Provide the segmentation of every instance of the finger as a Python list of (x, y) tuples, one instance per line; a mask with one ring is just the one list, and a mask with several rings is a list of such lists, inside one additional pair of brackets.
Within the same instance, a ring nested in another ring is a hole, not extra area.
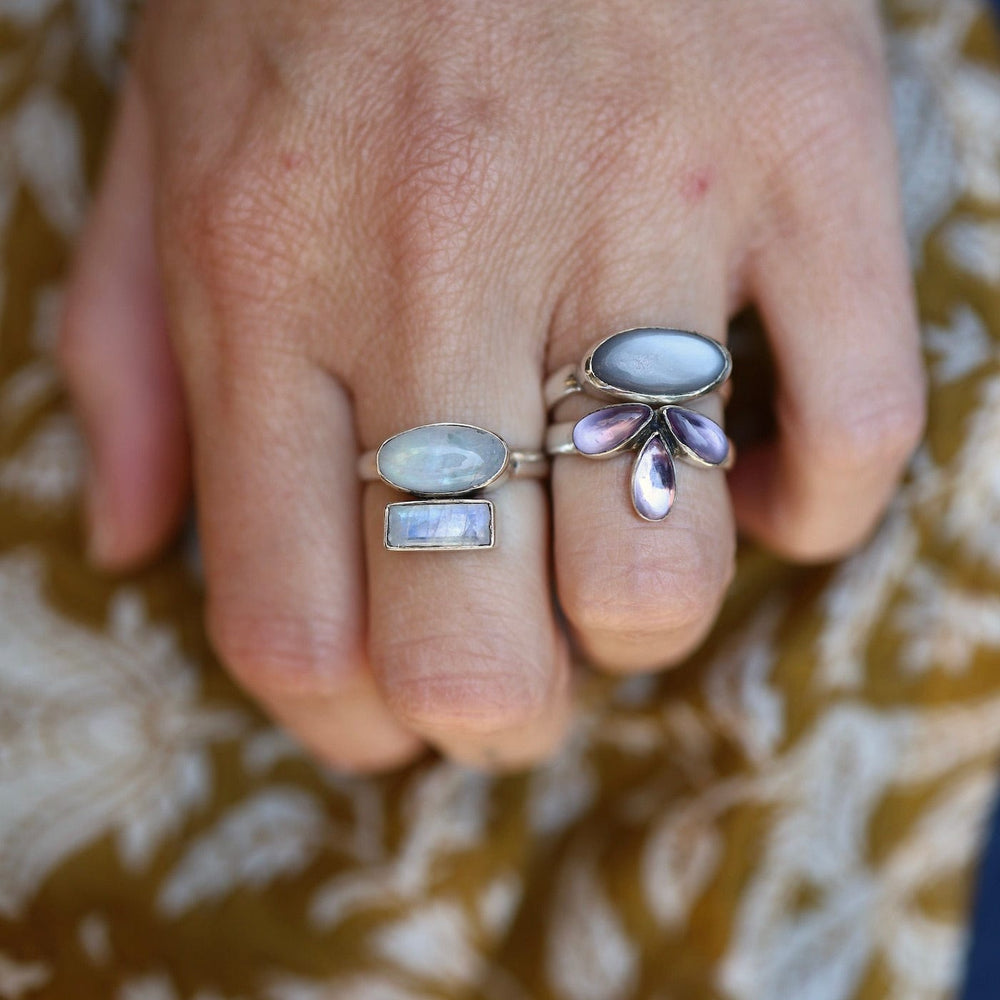
[(809, 160), (809, 170), (781, 200), (782, 225), (758, 247), (749, 264), (749, 290), (760, 308), (773, 348), (778, 380), (776, 442), (741, 455), (730, 481), (741, 526), (779, 552), (804, 560), (832, 559), (857, 545), (869, 534), (885, 506), (922, 431), (924, 416), (924, 379), (913, 293), (899, 210), (896, 175), (888, 123), (881, 119), (860, 140), (844, 143), (842, 152)]
[[(308, 361), (288, 355), (275, 356), (255, 349), (220, 352), (209, 362), (204, 352), (184, 367), (192, 405), (199, 517), (208, 591), (207, 620), (216, 649), (234, 676), (308, 747), (336, 768), (373, 771), (397, 765), (417, 754), (420, 742), (395, 721), (376, 690), (364, 647), (364, 579), (359, 528), (354, 434), (349, 402), (341, 387)], [(255, 308), (223, 320), (246, 333), (259, 322)], [(200, 337), (198, 308), (188, 310), (185, 336)]]
[(151, 148), (146, 108), (134, 82), (128, 81), (100, 187), (78, 254), (69, 287), (60, 338), (60, 357), (87, 437), (90, 457), (86, 501), (91, 557), (106, 567), (124, 567), (152, 554), (175, 531), (186, 507), (189, 485), (189, 459), (183, 404), (175, 364), (168, 342), (154, 240)]
[[(516, 766), (541, 758), (559, 744), (569, 709), (567, 654), (555, 623), (548, 579), (547, 504), (541, 484), (524, 480), (505, 483), (492, 496), (496, 512), (496, 545), (492, 550), (461, 552), (389, 552), (383, 546), (383, 507), (402, 496), (379, 483), (368, 486), (364, 507), (369, 572), (370, 648), (379, 681), (389, 703), (407, 725), (459, 760), (478, 765)], [(442, 310), (443, 296), (431, 295), (431, 305), (411, 305), (398, 316), (397, 342), (409, 346), (407, 383), (401, 388), (389, 368), (395, 357), (373, 356), (354, 388), (361, 436), (368, 447), (408, 427), (441, 420), (473, 423), (499, 433), (514, 448), (537, 447), (545, 427), (537, 353), (522, 339), (488, 330), (475, 338), (465, 335), (466, 317), (479, 317), (479, 326), (505, 314), (500, 304), (469, 301)], [(508, 320), (510, 329), (530, 330), (530, 324)], [(398, 390), (387, 396), (385, 385), (395, 385)]]
[[(582, 649), (595, 663), (614, 670), (649, 670), (677, 662), (701, 642), (714, 621), (732, 573), (735, 532), (723, 473), (675, 462), (676, 488), (674, 504), (665, 520), (652, 523), (642, 520), (631, 507), (629, 483), (636, 454), (630, 451), (598, 462), (574, 455), (558, 457), (553, 472), (553, 494), (556, 576), (560, 601)], [(615, 331), (640, 326), (670, 326), (695, 330), (722, 341), (726, 316), (726, 281), (718, 243), (701, 240), (705, 252), (692, 250), (700, 241), (692, 229), (684, 251), (654, 261), (632, 253), (628, 270), (608, 269), (604, 278), (577, 285), (589, 288), (568, 316), (560, 319), (561, 334), (556, 335), (563, 361), (583, 355), (591, 343)], [(717, 393), (687, 405), (719, 421), (722, 407)], [(621, 311), (619, 303), (638, 303), (636, 311)], [(596, 408), (593, 399), (583, 410)]]

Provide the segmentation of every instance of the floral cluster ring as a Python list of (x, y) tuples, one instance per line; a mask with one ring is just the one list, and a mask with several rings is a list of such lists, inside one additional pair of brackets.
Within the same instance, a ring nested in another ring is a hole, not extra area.
[(607, 458), (629, 450), (637, 452), (631, 475), (631, 497), (636, 513), (648, 522), (665, 519), (673, 504), (675, 492), (674, 459), (682, 459), (703, 467), (729, 468), (733, 460), (733, 446), (720, 426), (704, 414), (679, 404), (713, 392), (729, 378), (732, 365), (730, 354), (720, 343), (695, 332), (664, 328), (641, 328), (616, 333), (597, 344), (588, 352), (579, 366), (571, 365), (557, 371), (546, 382), (546, 400), (551, 411), (569, 395), (583, 391), (598, 398), (621, 400), (594, 410), (575, 422), (552, 423), (548, 431), (546, 449), (549, 455), (576, 454), (591, 458)]

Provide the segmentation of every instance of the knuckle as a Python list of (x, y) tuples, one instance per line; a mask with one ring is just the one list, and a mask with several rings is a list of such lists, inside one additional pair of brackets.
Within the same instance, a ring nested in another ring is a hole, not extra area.
[(803, 434), (805, 448), (817, 467), (828, 473), (886, 469), (895, 472), (909, 458), (922, 437), (926, 416), (926, 399), (921, 383), (914, 379), (912, 384), (896, 383), (892, 386), (859, 394), (840, 402), (835, 413), (813, 415)]
[(210, 605), (207, 617), (208, 632), (215, 650), (234, 678), (249, 691), (263, 699), (314, 695), (333, 696), (345, 693), (355, 686), (363, 666), (361, 658), (352, 647), (345, 628), (336, 622), (300, 618), (290, 619), (243, 610), (237, 612)]
[(713, 619), (731, 578), (733, 570), (733, 546), (694, 531), (676, 532), (668, 552), (645, 544), (628, 546), (629, 559), (620, 559), (621, 552), (597, 560), (583, 554), (568, 557), (573, 571), (560, 575), (560, 590), (565, 613), (576, 629), (585, 634), (628, 636), (632, 638), (653, 637), (701, 629)]
[(281, 354), (296, 349), (294, 329), (304, 303), (313, 302), (322, 286), (313, 279), (321, 265), (313, 232), (323, 208), (302, 209), (303, 193), (292, 189), (265, 158), (244, 153), (230, 157), (226, 165), (184, 185), (176, 179), (165, 195), (170, 208), (164, 223), (163, 249), (166, 272), (191, 284), (204, 298), (213, 315), (211, 343), (190, 342), (202, 332), (198, 324), (177, 324), (175, 335), (182, 356), (209, 357), (220, 369), (259, 365), (261, 354)]
[(403, 723), (418, 732), (487, 734), (507, 732), (528, 725), (543, 715), (551, 701), (551, 679), (540, 664), (529, 664), (521, 660), (503, 637), (489, 638), (465, 635), (461, 636), (437, 636), (382, 647), (378, 657), (383, 677), (383, 692), (390, 707)]
[[(395, 125), (391, 139), (379, 138), (376, 152), (384, 171), (373, 194), (379, 205), (377, 215), (383, 219), (375, 233), (377, 243), (387, 251), (384, 273), (392, 287), (394, 348), (419, 363), (463, 365), (475, 345), (467, 338), (455, 338), (452, 333), (467, 323), (470, 288), (476, 287), (486, 260), (509, 238), (518, 172), (509, 168), (511, 139), (507, 134), (507, 98), (503, 96), (467, 97), (453, 95), (446, 86), (424, 86), (416, 97), (388, 119)], [(381, 340), (371, 347), (380, 351), (386, 346)]]
[(446, 85), (424, 81), (401, 111), (395, 127), (385, 194), (392, 208), (391, 235), (400, 267), (426, 274), (449, 272), (468, 246), (481, 238), (495, 213), (490, 213), (506, 176), (516, 176), (516, 172), (503, 170), (509, 147), (507, 98), (496, 93), (456, 94)]
[[(889, 135), (886, 79), (881, 50), (866, 33), (858, 30), (833, 30), (827, 20), (804, 14), (793, 16), (785, 31), (775, 33), (777, 41), (761, 50), (761, 64), (754, 75), (761, 93), (765, 117), (771, 124), (747, 138), (760, 147), (765, 161), (776, 166), (779, 176), (796, 176), (816, 179), (856, 170), (859, 158), (868, 159), (872, 151), (887, 148)], [(753, 118), (760, 125), (760, 115)]]
[(272, 165), (261, 155), (243, 153), (227, 158), (225, 163), (198, 179), (187, 183), (168, 199), (171, 209), (164, 221), (168, 235), (167, 246), (184, 257), (215, 306), (241, 308), (257, 304), (271, 306), (286, 296), (300, 274), (311, 223), (309, 213), (299, 210), (297, 194), (276, 176)]

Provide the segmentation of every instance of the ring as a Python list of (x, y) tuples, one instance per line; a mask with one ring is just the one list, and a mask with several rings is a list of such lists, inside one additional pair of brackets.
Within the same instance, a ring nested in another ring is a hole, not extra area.
[(416, 498), (386, 505), (383, 540), (385, 548), (392, 551), (491, 549), (495, 543), (495, 514), (493, 502), (480, 496), (485, 491), (494, 489), (510, 478), (543, 478), (548, 472), (548, 459), (544, 452), (512, 450), (499, 435), (474, 425), (458, 423), (434, 423), (408, 429), (385, 440), (378, 449), (367, 452), (358, 459), (358, 474), (362, 481), (381, 481)]
[(671, 510), (675, 494), (674, 459), (682, 459), (702, 467), (729, 468), (734, 460), (734, 447), (720, 426), (702, 413), (678, 405), (710, 393), (724, 384), (731, 374), (733, 360), (724, 346), (696, 332), (665, 328), (641, 328), (618, 332), (591, 347), (580, 364), (564, 366), (548, 378), (545, 388), (546, 404), (551, 412), (566, 398), (580, 392), (597, 398), (621, 401), (595, 410), (575, 422), (552, 423), (546, 435), (547, 455), (577, 454), (590, 458), (607, 458), (625, 451), (638, 451), (632, 470), (631, 493), (635, 512), (646, 521), (661, 521)]

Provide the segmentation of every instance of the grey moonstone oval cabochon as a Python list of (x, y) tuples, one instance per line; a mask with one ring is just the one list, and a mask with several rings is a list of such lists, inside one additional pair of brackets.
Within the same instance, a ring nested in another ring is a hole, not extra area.
[(589, 367), (594, 376), (610, 388), (666, 401), (691, 398), (712, 389), (726, 373), (729, 365), (727, 352), (717, 342), (693, 332), (658, 328), (640, 328), (613, 335), (599, 345), (590, 357)]
[(499, 436), (481, 428), (460, 424), (434, 424), (413, 428), (388, 439), (379, 449), (377, 458), (378, 470), (383, 479), (400, 490), (424, 496), (446, 496), (467, 493), (486, 486), (504, 469), (508, 456), (507, 446)]

